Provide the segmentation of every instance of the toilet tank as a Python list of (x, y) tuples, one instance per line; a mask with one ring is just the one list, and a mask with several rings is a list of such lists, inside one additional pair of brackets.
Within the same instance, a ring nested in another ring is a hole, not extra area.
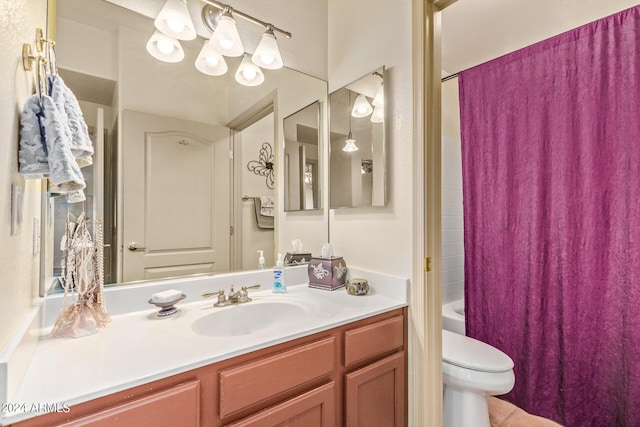
[(449, 331), (466, 336), (465, 326), (464, 309), (464, 299), (460, 299), (449, 303), (443, 304), (442, 309), (442, 328)]

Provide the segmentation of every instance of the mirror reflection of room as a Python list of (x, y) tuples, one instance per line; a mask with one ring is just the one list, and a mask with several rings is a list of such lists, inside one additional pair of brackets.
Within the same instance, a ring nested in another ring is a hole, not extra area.
[[(198, 33), (194, 40), (179, 40), (182, 61), (160, 59), (148, 45), (155, 30), (153, 19), (123, 7), (101, 0), (57, 0), (57, 61), (60, 75), (77, 96), (85, 118), (95, 137), (95, 167), (89, 172), (86, 208), (89, 218), (103, 218), (105, 247), (105, 283), (126, 283), (171, 277), (257, 269), (257, 250), (262, 250), (268, 266), (274, 264), (279, 226), (276, 213), (282, 207), (275, 204), (276, 125), (284, 117), (319, 99), (326, 99), (326, 83), (286, 67), (262, 72), (262, 85), (247, 84), (238, 73), (243, 57), (224, 57), (228, 71), (221, 75), (202, 68), (203, 42), (212, 35), (199, 15), (193, 17)], [(59, 247), (61, 222), (68, 210), (63, 200), (56, 198), (49, 205), (50, 215), (57, 220), (46, 233), (51, 235), (45, 249), (50, 275), (57, 275), (55, 248)], [(268, 144), (274, 157), (269, 170), (249, 170), (248, 163), (261, 160), (261, 145)], [(318, 181), (317, 154), (306, 150), (304, 170), (310, 173), (308, 182)], [(253, 203), (257, 197), (272, 205), (268, 213), (270, 226), (265, 227)], [(318, 209), (319, 203), (310, 184), (302, 199), (307, 209)], [(130, 1), (131, 9), (145, 8)], [(251, 137), (252, 129), (258, 129), (259, 136)], [(238, 22), (238, 26), (255, 24)], [(276, 102), (280, 113), (274, 113)]]
[(384, 69), (381, 68), (330, 94), (330, 139), (331, 143), (330, 160), (330, 208), (384, 206), (386, 202), (385, 189), (385, 174), (386, 170), (384, 112)]
[(318, 101), (284, 119), (285, 159), (284, 158), (285, 190), (284, 195), (285, 211), (312, 210), (320, 208), (319, 172), (318, 163), (320, 134), (319, 130), (320, 118), (320, 105)]

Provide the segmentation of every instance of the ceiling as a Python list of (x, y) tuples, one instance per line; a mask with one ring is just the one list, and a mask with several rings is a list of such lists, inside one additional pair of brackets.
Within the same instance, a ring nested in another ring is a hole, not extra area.
[(442, 12), (442, 67), (444, 75), (456, 73), (496, 58), (505, 54), (554, 36), (574, 28), (639, 4), (639, 0), (459, 0)]

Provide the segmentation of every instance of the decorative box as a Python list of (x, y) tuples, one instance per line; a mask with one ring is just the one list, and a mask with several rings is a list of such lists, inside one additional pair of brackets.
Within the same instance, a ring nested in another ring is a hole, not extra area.
[(287, 252), (284, 258), (284, 263), (289, 266), (293, 265), (306, 264), (312, 257), (311, 253), (289, 253)]
[(326, 258), (316, 257), (312, 257), (309, 263), (308, 269), (309, 287), (328, 290), (334, 290), (342, 287), (345, 285), (347, 269), (346, 263), (342, 257), (332, 257)]

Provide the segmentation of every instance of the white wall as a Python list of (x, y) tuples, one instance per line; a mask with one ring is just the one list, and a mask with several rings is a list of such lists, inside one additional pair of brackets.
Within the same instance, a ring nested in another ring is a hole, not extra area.
[(458, 92), (458, 78), (446, 81), (442, 85), (442, 223), (442, 302), (446, 303), (464, 297), (464, 263), (463, 218), (462, 171), (461, 145), (460, 138), (460, 122)]
[[(0, 269), (2, 276), (0, 287), (0, 351), (4, 349), (15, 330), (25, 317), (32, 307), (32, 301), (38, 294), (39, 256), (32, 253), (32, 244), (33, 234), (32, 225), (33, 217), (40, 217), (40, 180), (25, 181), (18, 173), (19, 119), (19, 113), (26, 99), (34, 90), (32, 73), (25, 71), (22, 66), (21, 52), (23, 43), (30, 43), (34, 53), (35, 27), (46, 29), (46, 0), (30, 0), (26, 1), (0, 0), (0, 82), (0, 165), (0, 256)], [(18, 234), (11, 236), (11, 184), (17, 184), (23, 191), (22, 212), (23, 221)]]
[(388, 169), (387, 178), (388, 204), (383, 208), (362, 208), (334, 210), (330, 212), (330, 239), (334, 247), (334, 254), (344, 256), (349, 265), (367, 268), (405, 277), (411, 277), (413, 252), (413, 202), (411, 197), (413, 186), (413, 167), (412, 42), (411, 1), (395, 2), (391, 8), (388, 2), (380, 0), (329, 0), (328, 63), (329, 91), (332, 92), (384, 65), (387, 90), (386, 108), (387, 154)]

